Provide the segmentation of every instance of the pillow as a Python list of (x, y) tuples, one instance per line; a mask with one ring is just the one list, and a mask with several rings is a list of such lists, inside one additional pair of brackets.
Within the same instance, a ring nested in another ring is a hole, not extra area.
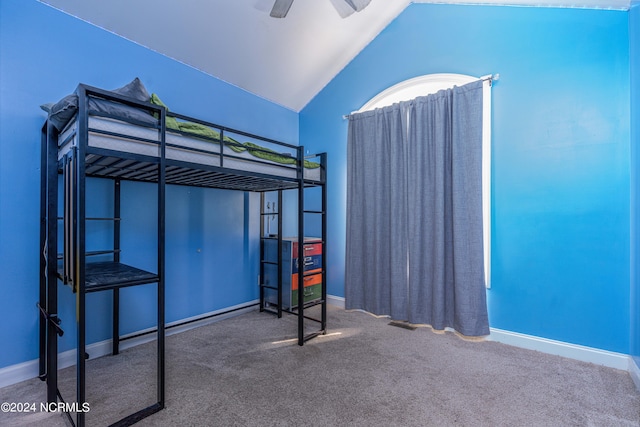
[(76, 114), (78, 103), (78, 98), (76, 94), (71, 94), (66, 96), (56, 103), (42, 104), (41, 108), (49, 113), (49, 120), (58, 131), (61, 131), (71, 118)]
[(45, 111), (45, 112), (50, 113), (52, 108), (54, 104), (55, 103), (46, 103), (41, 105), (40, 104), (40, 108)]
[(147, 90), (138, 77), (136, 77), (133, 81), (126, 85), (120, 88), (113, 90), (113, 92), (126, 97), (132, 98), (136, 100), (145, 102), (149, 102), (150, 96)]
[[(131, 119), (146, 124), (153, 125), (157, 125), (157, 120), (150, 111), (148, 111), (113, 101), (94, 98), (89, 98), (89, 108), (91, 111), (121, 118)], [(150, 102), (150, 95), (140, 80), (137, 76), (133, 81), (122, 87), (111, 91), (124, 97), (144, 102)]]
[(151, 112), (131, 106), (108, 100), (92, 98), (89, 98), (89, 109), (91, 113), (103, 116), (107, 115), (111, 117), (134, 120), (143, 124), (153, 125), (157, 125), (158, 121)]
[[(151, 113), (134, 107), (111, 101), (99, 99), (89, 98), (89, 109), (95, 112), (113, 115), (125, 118), (136, 120), (146, 124), (157, 124)], [(49, 103), (41, 105), (41, 108), (49, 113), (49, 120), (60, 132), (72, 117), (76, 114), (78, 106), (78, 98), (76, 94), (70, 94), (54, 104)], [(146, 89), (137, 76), (132, 82), (120, 88), (113, 90), (114, 93), (140, 101), (148, 102), (150, 97)]]

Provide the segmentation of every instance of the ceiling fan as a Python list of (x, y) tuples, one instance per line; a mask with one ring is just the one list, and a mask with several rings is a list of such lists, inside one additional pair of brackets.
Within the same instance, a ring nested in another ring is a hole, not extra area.
[[(332, 3), (341, 17), (345, 18), (355, 12), (359, 12), (365, 8), (369, 4), (371, 0), (331, 0)], [(270, 16), (276, 18), (284, 18), (287, 14), (294, 0), (276, 0), (270, 13)]]

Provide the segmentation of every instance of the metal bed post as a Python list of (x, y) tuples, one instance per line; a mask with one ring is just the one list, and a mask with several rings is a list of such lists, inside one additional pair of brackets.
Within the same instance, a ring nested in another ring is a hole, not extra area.
[[(72, 199), (73, 206), (72, 213), (72, 227), (77, 233), (74, 237), (72, 257), (75, 264), (72, 272), (74, 279), (74, 286), (76, 290), (76, 312), (78, 326), (77, 333), (77, 404), (81, 409), (86, 400), (86, 278), (86, 187), (85, 164), (86, 151), (88, 143), (88, 114), (86, 90), (82, 86), (78, 90), (78, 122), (79, 126), (77, 147), (73, 152), (76, 163), (72, 169), (72, 188), (76, 189)], [(77, 427), (83, 427), (85, 423), (85, 413), (80, 409), (76, 415)]]
[(265, 192), (260, 192), (260, 253), (259, 282), (259, 304), (260, 306), (259, 311), (261, 312), (265, 311), (265, 288), (264, 284), (265, 280), (265, 270), (264, 266), (265, 254), (265, 242), (264, 238), (266, 233), (264, 223), (265, 223), (266, 213), (264, 209), (265, 205)]
[(326, 332), (327, 316), (327, 273), (327, 254), (326, 250), (327, 246), (327, 212), (326, 208), (327, 204), (326, 162), (327, 156), (325, 152), (320, 155), (321, 173), (321, 216), (322, 260), (322, 279), (321, 298), (322, 302), (321, 311), (321, 330)]
[(164, 408), (165, 404), (165, 253), (165, 211), (166, 205), (165, 201), (166, 189), (166, 109), (162, 108), (160, 112), (160, 158), (158, 166), (158, 268), (157, 299), (157, 397), (159, 406), (158, 410)]
[[(113, 226), (114, 228), (113, 237), (114, 241), (113, 245), (114, 251), (113, 258), (114, 262), (120, 262), (120, 234), (121, 226), (120, 217), (121, 207), (120, 203), (121, 199), (121, 183), (120, 179), (114, 179), (114, 222)], [(112, 319), (113, 323), (112, 332), (112, 355), (116, 355), (119, 354), (119, 345), (120, 341), (119, 332), (119, 288), (116, 286), (113, 290), (113, 310)]]
[(47, 403), (57, 403), (57, 381), (58, 335), (62, 335), (62, 331), (57, 325), (61, 322), (57, 316), (58, 303), (57, 292), (57, 264), (58, 194), (58, 169), (57, 146), (57, 131), (53, 125), (47, 122), (46, 127), (46, 244), (44, 250), (44, 257), (46, 261), (45, 273), (46, 279), (46, 299), (43, 314), (41, 306), (41, 315), (46, 316), (46, 367)]
[(219, 155), (220, 153), (219, 159), (220, 163), (220, 167), (224, 167), (224, 161), (225, 157), (224, 152), (224, 130), (223, 127), (220, 131), (219, 138), (220, 138), (219, 145), (219, 150), (220, 148)]
[(39, 290), (39, 298), (37, 306), (39, 310), (39, 377), (42, 381), (46, 379), (46, 351), (48, 326), (48, 321), (45, 315), (40, 310), (45, 309), (46, 313), (47, 301), (47, 233), (48, 229), (47, 224), (47, 195), (48, 191), (47, 180), (48, 176), (47, 139), (47, 125), (46, 122), (41, 131), (41, 178), (40, 211), (40, 242), (39, 249), (40, 267)]
[(283, 280), (284, 276), (283, 267), (283, 199), (283, 190), (279, 189), (277, 193), (278, 195), (278, 205), (277, 248), (277, 260), (278, 266), (277, 271), (277, 317), (282, 318), (283, 294)]
[(298, 285), (298, 345), (302, 346), (304, 343), (304, 259), (304, 237), (305, 233), (304, 222), (304, 190), (305, 186), (304, 177), (304, 146), (299, 146), (297, 156), (298, 185), (297, 189), (298, 193), (298, 243), (297, 252), (298, 264), (298, 275), (297, 277)]

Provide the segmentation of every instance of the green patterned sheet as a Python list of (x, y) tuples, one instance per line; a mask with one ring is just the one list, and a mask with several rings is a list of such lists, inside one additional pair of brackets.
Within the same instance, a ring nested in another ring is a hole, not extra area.
[[(279, 153), (251, 142), (240, 142), (232, 138), (224, 136), (224, 144), (237, 153), (247, 152), (257, 158), (281, 164), (289, 164), (294, 165), (298, 162), (294, 157)], [(173, 130), (204, 138), (214, 143), (220, 142), (220, 132), (199, 123), (179, 121), (174, 117), (167, 115), (165, 122), (167, 129)], [(155, 92), (151, 97), (151, 103), (156, 105), (165, 107), (169, 113), (168, 107), (162, 102)], [(304, 160), (304, 164), (305, 168), (313, 169), (320, 167), (320, 163)]]

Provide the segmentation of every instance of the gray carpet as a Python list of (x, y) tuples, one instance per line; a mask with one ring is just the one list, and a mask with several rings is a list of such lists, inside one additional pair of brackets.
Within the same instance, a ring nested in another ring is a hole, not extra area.
[[(137, 424), (141, 426), (520, 426), (640, 426), (640, 395), (627, 372), (508, 346), (494, 342), (467, 342), (451, 334), (436, 334), (425, 328), (410, 330), (388, 325), (389, 321), (362, 313), (329, 308), (329, 335), (314, 339), (301, 348), (295, 343), (296, 320), (292, 315), (279, 319), (268, 314), (253, 312), (168, 337), (167, 353), (166, 408)], [(131, 348), (114, 357), (110, 356), (90, 361), (88, 399), (92, 409), (87, 415), (88, 425), (106, 425), (154, 401), (155, 385), (154, 367), (149, 362), (155, 355), (154, 343)], [(45, 397), (45, 385), (36, 379), (0, 389), (0, 402), (41, 402)], [(0, 426), (66, 426), (63, 415), (36, 412), (29, 414), (0, 414)], [(63, 393), (73, 393), (74, 369), (61, 371)]]

